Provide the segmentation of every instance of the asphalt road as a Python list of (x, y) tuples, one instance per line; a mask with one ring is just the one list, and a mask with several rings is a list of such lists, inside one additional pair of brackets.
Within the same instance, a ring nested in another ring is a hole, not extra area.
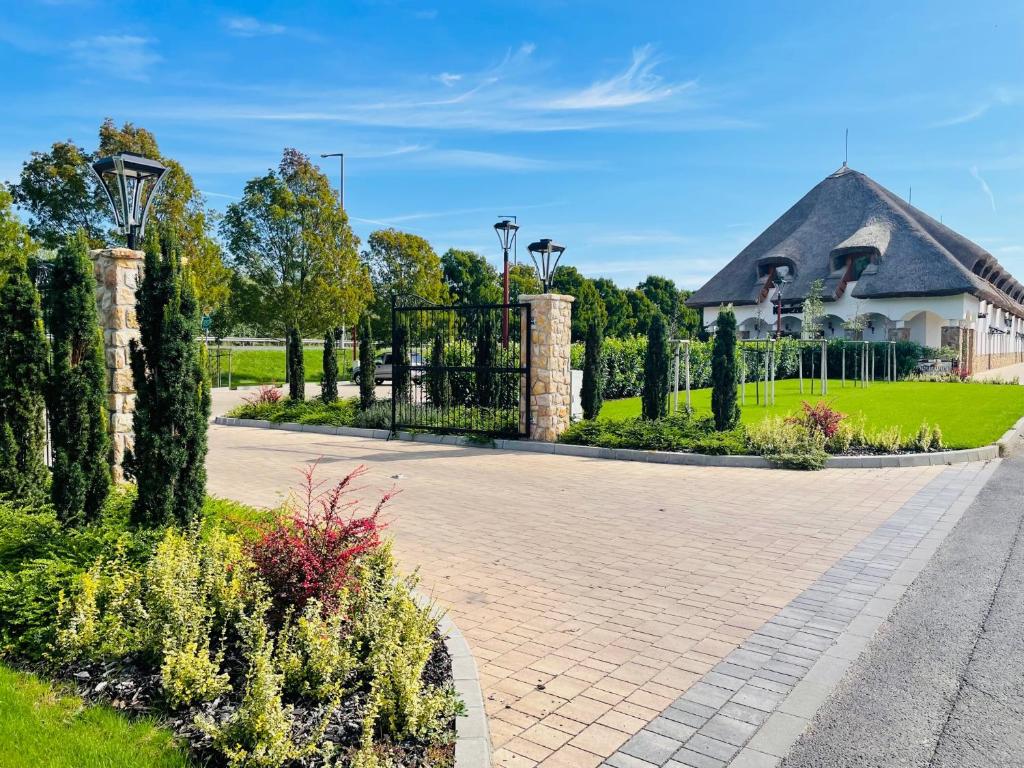
[(788, 768), (937, 766), (943, 768), (1024, 766), (1024, 535), (1024, 455), (1005, 459), (990, 480), (829, 699), (782, 765)]

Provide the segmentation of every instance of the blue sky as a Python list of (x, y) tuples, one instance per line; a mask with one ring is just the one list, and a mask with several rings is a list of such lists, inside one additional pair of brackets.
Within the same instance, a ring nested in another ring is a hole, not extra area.
[[(216, 209), (238, 196), (245, 181), (276, 164), (285, 145), (310, 153), (346, 152), (346, 206), (360, 237), (385, 224), (427, 236), (436, 249), (471, 248), (500, 259), (492, 224), (499, 213), (519, 215), (522, 242), (549, 236), (566, 244), (565, 262), (628, 286), (655, 272), (695, 289), (811, 187), (843, 162), (843, 130), (850, 129), (849, 163), (912, 202), (985, 247), (1024, 280), (1024, 3), (1016, 2), (637, 2), (415, 2), (391, 1), (219, 3), (7, 0), (0, 22), (0, 58), (5, 106), (0, 142), (0, 179), (14, 179), (29, 152), (69, 137), (91, 149), (103, 117), (133, 121), (156, 132), (162, 151), (183, 162)], [(332, 160), (324, 167), (336, 184), (337, 168)]]

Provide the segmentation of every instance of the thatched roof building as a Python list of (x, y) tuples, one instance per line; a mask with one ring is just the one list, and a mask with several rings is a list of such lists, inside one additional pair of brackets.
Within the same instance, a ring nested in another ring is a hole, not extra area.
[(692, 307), (712, 307), (724, 304), (745, 305), (757, 304), (774, 285), (776, 268), (787, 266), (790, 272), (785, 292), (787, 299), (803, 299), (814, 280), (824, 281), (824, 301), (837, 300), (854, 281), (852, 296), (856, 299), (935, 296), (970, 294), (1024, 316), (1024, 288), (987, 251), (890, 192), (869, 177), (844, 165), (817, 185), (770, 226), (686, 302)]

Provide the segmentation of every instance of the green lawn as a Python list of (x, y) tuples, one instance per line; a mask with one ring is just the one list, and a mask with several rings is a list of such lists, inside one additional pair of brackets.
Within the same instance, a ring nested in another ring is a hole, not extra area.
[[(273, 383), (283, 384), (285, 380), (285, 353), (283, 349), (256, 349), (234, 348), (231, 353), (231, 386), (248, 386)], [(323, 353), (321, 349), (304, 349), (304, 358), (306, 381), (319, 384), (322, 376), (322, 357)], [(351, 366), (351, 349), (338, 350), (339, 370), (339, 378), (345, 379)], [(228, 383), (228, 360), (227, 351), (223, 350), (220, 359), (220, 385), (226, 387)], [(216, 370), (216, 352), (211, 346), (209, 355), (212, 373), (211, 378), (213, 387), (218, 385)]]
[(80, 698), (65, 693), (32, 675), (16, 672), (0, 664), (0, 768), (113, 768), (118, 765), (142, 768), (185, 768), (191, 764), (183, 751), (176, 746), (171, 733), (146, 720), (131, 722), (108, 707), (84, 706)]
[[(849, 381), (844, 389), (839, 381), (829, 383), (829, 393), (826, 398), (834, 408), (855, 418), (863, 415), (870, 430), (899, 425), (905, 435), (915, 432), (924, 420), (941, 427), (945, 444), (951, 448), (976, 447), (994, 442), (1024, 414), (1024, 386), (964, 383), (908, 382), (885, 383), (878, 381), (866, 389), (855, 388)], [(809, 383), (805, 381), (805, 394), (799, 394), (799, 380), (781, 380), (776, 383), (777, 404), (769, 408), (755, 404), (755, 388), (753, 383), (746, 384), (746, 405), (741, 413), (744, 423), (754, 423), (769, 414), (786, 415), (800, 408), (802, 399), (813, 403), (823, 398), (818, 395), (811, 396)], [(601, 419), (620, 419), (640, 416), (640, 398), (606, 401), (600, 413)], [(697, 414), (710, 413), (711, 389), (701, 389), (692, 391), (692, 405)], [(680, 407), (685, 401), (685, 393), (680, 391)], [(763, 382), (760, 387), (763, 399)]]

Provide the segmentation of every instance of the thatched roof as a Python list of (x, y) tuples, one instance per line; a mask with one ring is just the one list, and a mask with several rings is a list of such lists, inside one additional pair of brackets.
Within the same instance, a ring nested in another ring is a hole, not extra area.
[(912, 206), (865, 175), (844, 166), (818, 184), (685, 302), (694, 307), (753, 304), (769, 293), (777, 266), (789, 266), (792, 273), (784, 291), (786, 300), (804, 299), (813, 281), (821, 279), (825, 286), (824, 301), (836, 300), (846, 288), (846, 255), (871, 258), (871, 263), (855, 283), (852, 296), (859, 299), (917, 296), (936, 296), (969, 293), (1023, 315), (1024, 288), (984, 249)]

